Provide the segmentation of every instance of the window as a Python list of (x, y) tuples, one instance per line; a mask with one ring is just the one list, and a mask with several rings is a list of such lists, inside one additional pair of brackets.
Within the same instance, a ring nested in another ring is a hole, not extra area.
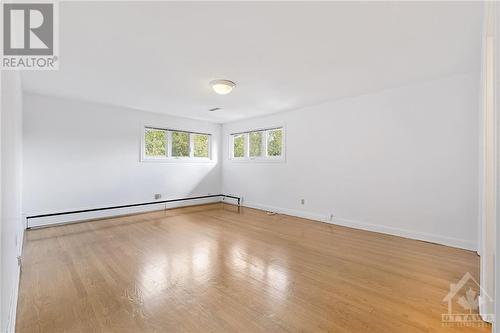
[(244, 145), (244, 135), (242, 134), (240, 135), (234, 135), (233, 138), (233, 157), (236, 158), (240, 158), (244, 157), (244, 150), (245, 152)]
[(144, 131), (142, 155), (142, 160), (198, 160), (196, 161), (210, 160), (211, 148), (210, 150), (211, 134), (194, 133), (183, 131), (146, 127)]
[(194, 157), (201, 157), (208, 158), (209, 156), (209, 137), (208, 135), (200, 134), (193, 134), (193, 140), (194, 154), (193, 152)]
[(233, 159), (248, 160), (260, 160), (264, 161), (269, 160), (283, 160), (284, 156), (284, 148), (283, 127), (273, 128), (262, 130), (258, 130), (241, 133), (236, 133), (231, 135), (232, 139), (232, 152), (231, 156)]
[(267, 131), (267, 155), (272, 157), (281, 156), (282, 152), (282, 129), (280, 128), (276, 129)]
[(149, 158), (162, 158), (167, 156), (167, 131), (158, 129), (146, 128), (145, 135), (145, 156)]
[(263, 135), (265, 132), (260, 131), (258, 132), (250, 132), (249, 135), (250, 144), (249, 149), (249, 156), (252, 157), (261, 157), (263, 154)]
[(172, 137), (172, 156), (175, 157), (189, 157), (190, 153), (190, 133), (173, 131), (172, 133), (171, 131)]

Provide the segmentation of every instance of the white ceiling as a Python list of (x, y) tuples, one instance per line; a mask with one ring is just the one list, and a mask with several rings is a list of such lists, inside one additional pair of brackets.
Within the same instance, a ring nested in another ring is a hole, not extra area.
[[(183, 2), (63, 2), (60, 6), (60, 71), (23, 72), (24, 90), (45, 94), (57, 95), (218, 122), (224, 122), (306, 106), (346, 96), (353, 96), (403, 85), (416, 81), (479, 70), (480, 62), (482, 18), (482, 4), (477, 2), (288, 2)], [(234, 80), (238, 85), (230, 95), (220, 96), (210, 91), (209, 81), (220, 78)], [(222, 107), (223, 111), (207, 112), (213, 107)]]

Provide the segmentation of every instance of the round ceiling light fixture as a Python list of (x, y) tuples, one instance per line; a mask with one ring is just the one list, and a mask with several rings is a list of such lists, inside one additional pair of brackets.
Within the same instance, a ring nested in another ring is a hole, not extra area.
[(212, 87), (212, 88), (216, 93), (221, 95), (225, 95), (231, 92), (235, 86), (236, 85), (233, 81), (227, 80), (214, 80), (209, 83)]

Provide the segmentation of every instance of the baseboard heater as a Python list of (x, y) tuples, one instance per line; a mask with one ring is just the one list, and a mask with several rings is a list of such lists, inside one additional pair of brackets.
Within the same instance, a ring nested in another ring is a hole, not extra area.
[(195, 200), (211, 198), (220, 197), (224, 199), (227, 198), (237, 200), (237, 205), (240, 206), (241, 197), (239, 197), (223, 194), (215, 194), (211, 195), (207, 195), (201, 196), (180, 198), (174, 199), (162, 200), (140, 203), (131, 204), (115, 206), (77, 210), (53, 213), (35, 215), (31, 215), (26, 217), (27, 223), (26, 229), (32, 229), (29, 225), (29, 220), (33, 219), (66, 215), (92, 212), (125, 208), (144, 206), (156, 204), (164, 204), (168, 203)]

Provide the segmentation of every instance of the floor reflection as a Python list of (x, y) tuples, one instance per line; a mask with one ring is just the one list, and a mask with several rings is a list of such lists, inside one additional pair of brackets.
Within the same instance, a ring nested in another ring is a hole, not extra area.
[(217, 273), (218, 267), (217, 263), (213, 259), (217, 251), (217, 246), (208, 242), (203, 242), (195, 245), (179, 253), (169, 254), (158, 254), (152, 258), (148, 258), (148, 263), (140, 273), (139, 279), (139, 283), (142, 288), (144, 299), (146, 301), (154, 299), (163, 293), (168, 289), (180, 286), (188, 286), (192, 289), (201, 286), (211, 279)]
[(156, 255), (144, 268), (140, 275), (140, 285), (144, 288), (143, 293), (145, 299), (151, 298), (157, 296), (163, 290), (166, 288), (169, 280), (169, 261), (165, 255)]
[[(272, 260), (273, 256), (269, 255), (266, 260), (263, 259), (248, 252), (246, 246), (239, 244), (235, 244), (230, 249), (232, 269), (242, 273), (244, 277), (249, 277), (257, 281), (264, 286), (272, 297), (273, 301), (286, 298), (289, 286), (289, 272), (285, 265), (278, 264)], [(280, 295), (276, 295), (276, 293), (280, 293)]]

